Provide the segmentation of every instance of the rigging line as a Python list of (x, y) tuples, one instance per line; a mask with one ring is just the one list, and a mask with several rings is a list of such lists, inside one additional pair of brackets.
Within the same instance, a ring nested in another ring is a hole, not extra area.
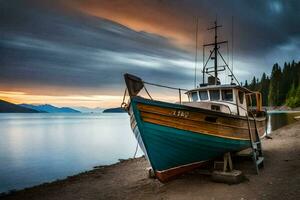
[(153, 85), (154, 86), (166, 88), (170, 89), (179, 90), (179, 89), (185, 91), (190, 91), (187, 89), (178, 88), (167, 86), (162, 85), (153, 83), (142, 81), (144, 84)]
[(145, 86), (144, 84), (144, 88), (146, 92), (150, 98), (152, 101), (153, 99)]
[(234, 50), (233, 52), (234, 42), (234, 38), (233, 40), (234, 36), (234, 18), (232, 15), (232, 32), (231, 30), (232, 34), (232, 48), (231, 46), (232, 50), (231, 59), (232, 60), (231, 65), (231, 70), (233, 73), (233, 54)]
[(206, 66), (208, 63), (212, 55), (212, 53), (216, 50), (212, 50), (211, 52), (210, 50), (210, 54), (204, 66), (203, 71), (203, 83), (204, 85), (204, 81), (205, 77), (204, 78), (205, 74), (205, 73), (210, 74), (206, 72), (205, 71)]
[[(202, 61), (203, 65), (202, 71), (203, 75), (203, 84), (205, 84), (205, 79), (204, 81), (205, 77), (205, 73), (204, 70), (205, 64), (204, 66), (205, 52), (205, 46), (203, 46), (203, 57)], [(203, 41), (203, 43), (204, 43), (204, 42)]]
[(220, 53), (221, 52), (218, 52), (223, 61), (226, 65), (226, 66), (229, 70), (231, 72), (232, 76), (236, 81), (239, 86), (240, 86), (240, 84), (236, 77), (234, 75), (230, 68), (227, 64), (223, 57)]
[(123, 101), (124, 103), (125, 99), (127, 92), (127, 88), (125, 88), (123, 99)]
[[(227, 59), (228, 65), (230, 65), (229, 54), (229, 44), (227, 43), (226, 42), (227, 46)], [(228, 71), (226, 71), (226, 83), (228, 79)]]
[(127, 92), (127, 88), (125, 88), (123, 99), (122, 103), (121, 104), (121, 108), (122, 106), (125, 102), (125, 100)]
[(196, 39), (195, 43), (196, 41), (195, 49), (196, 47), (195, 52), (195, 64), (194, 79), (194, 86), (196, 89), (197, 75), (196, 76), (197, 69), (197, 59), (198, 55), (197, 57), (198, 53), (198, 16), (196, 19)]
[[(203, 79), (205, 78), (204, 75), (205, 75), (204, 72), (204, 64), (205, 52), (205, 48), (202, 44), (202, 69), (201, 71), (203, 76), (202, 84), (204, 85), (205, 80)], [(202, 43), (203, 45), (204, 43), (204, 39), (205, 35), (202, 35), (201, 39), (202, 37)]]
[(138, 149), (138, 144), (139, 146), (138, 142), (137, 140), (137, 144), (133, 158), (136, 158), (136, 156)]
[(202, 70), (205, 70), (205, 68), (209, 61), (212, 55), (212, 53), (216, 50), (212, 50), (210, 53), (209, 57), (206, 62), (204, 66), (204, 69)]

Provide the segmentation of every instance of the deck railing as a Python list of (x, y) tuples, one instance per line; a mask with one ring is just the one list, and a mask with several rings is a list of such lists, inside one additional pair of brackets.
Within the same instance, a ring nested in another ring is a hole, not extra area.
[(182, 96), (181, 91), (187, 91), (189, 90), (185, 89), (174, 87), (167, 86), (153, 83), (143, 81), (144, 87), (145, 90), (149, 97), (152, 99), (152, 98), (149, 93), (146, 87), (145, 88), (145, 84), (154, 86), (159, 87), (165, 88), (173, 90), (178, 90), (179, 99), (179, 103), (182, 104), (182, 98), (181, 98)]

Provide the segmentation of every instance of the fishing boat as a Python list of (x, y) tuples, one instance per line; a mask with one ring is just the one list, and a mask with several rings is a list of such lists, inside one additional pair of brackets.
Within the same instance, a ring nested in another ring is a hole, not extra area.
[[(136, 76), (129, 74), (124, 74), (126, 88), (122, 105), (127, 111), (130, 116), (130, 121), (131, 127), (140, 147), (143, 151), (153, 170), (157, 178), (161, 181), (165, 181), (175, 176), (196, 168), (229, 152), (237, 152), (249, 148), (253, 150), (254, 161), (257, 165), (263, 162), (263, 158), (260, 139), (265, 134), (266, 118), (266, 113), (262, 108), (262, 100), (260, 92), (254, 92), (240, 85), (227, 63), (223, 58), (219, 50), (221, 44), (226, 44), (227, 41), (218, 41), (217, 30), (220, 26), (215, 22), (214, 27), (215, 37), (213, 43), (203, 45), (203, 48), (209, 47), (213, 47), (205, 65), (202, 70), (203, 74), (203, 83), (191, 90), (187, 90), (146, 82)], [(172, 103), (152, 98), (146, 87), (147, 84), (170, 89), (178, 90), (179, 98), (178, 102)], [(230, 70), (231, 83), (227, 84), (221, 84), (218, 73), (224, 70)], [(214, 60), (214, 67), (207, 67), (208, 60)], [(225, 63), (222, 67), (218, 66), (218, 56)], [(187, 96), (188, 101), (182, 101), (182, 94), (184, 91)], [(142, 97), (140, 94), (143, 89), (149, 97)], [(125, 100), (127, 93), (130, 98), (126, 102)]]

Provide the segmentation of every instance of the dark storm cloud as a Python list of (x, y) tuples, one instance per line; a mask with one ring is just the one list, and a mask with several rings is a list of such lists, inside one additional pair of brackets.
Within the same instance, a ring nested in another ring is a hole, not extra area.
[[(252, 64), (254, 69), (248, 68), (254, 74), (257, 69), (261, 74), (263, 71), (270, 72), (272, 65), (276, 62), (280, 62), (281, 64), (285, 61), (290, 61), (293, 59), (300, 59), (299, 53), (300, 49), (299, 40), (300, 42), (300, 1), (296, 0), (268, 0), (264, 1), (256, 0), (247, 1), (233, 0), (224, 1), (212, 0), (204, 0), (198, 1), (188, 0), (183, 2), (179, 1), (173, 2), (180, 8), (179, 12), (184, 16), (186, 15), (199, 16), (200, 20), (200, 31), (206, 31), (206, 28), (210, 26), (216, 17), (223, 26), (220, 30), (222, 34), (221, 38), (227, 40), (231, 41), (232, 15), (234, 19), (234, 50), (235, 58), (239, 63)], [(207, 33), (205, 40), (213, 39)], [(236, 66), (243, 68), (244, 66)]]
[(120, 88), (123, 83), (122, 74), (128, 72), (139, 74), (150, 79), (161, 80), (166, 79), (165, 83), (177, 79), (179, 74), (187, 80), (187, 75), (171, 60), (190, 60), (190, 55), (186, 52), (177, 48), (170, 44), (167, 38), (143, 32), (137, 32), (119, 24), (103, 19), (85, 15), (78, 13), (70, 15), (62, 15), (62, 13), (36, 5), (33, 6), (26, 3), (21, 4), (19, 3), (5, 2), (1, 19), (2, 29), (1, 28), (0, 53), (2, 58), (0, 62), (1, 68), (0, 80), (2, 83), (44, 86), (42, 85), (47, 85), (73, 87), (83, 88), (81, 87), (104, 89)]
[(236, 29), (237, 51), (246, 54), (257, 56), (261, 55), (265, 56), (271, 51), (284, 45), (289, 45), (292, 38), (300, 39), (300, 25), (299, 21), (300, 13), (299, 11), (300, 7), (300, 1), (268, 1), (244, 1), (247, 3), (242, 3), (239, 0), (234, 6), (234, 10), (236, 18)]
[[(1, 1), (0, 26), (0, 65), (1, 69), (0, 78), (1, 89), (16, 85), (32, 87), (54, 86), (61, 87), (71, 87), (80, 89), (119, 90), (123, 86), (122, 74), (126, 72), (135, 73), (151, 81), (174, 85), (191, 86), (193, 82), (193, 54), (192, 49), (184, 50), (176, 45), (167, 35), (151, 34), (146, 31), (135, 31), (121, 24), (99, 17), (92, 16), (88, 13), (66, 7), (65, 1), (48, 2), (34, 1)], [(241, 81), (255, 73), (259, 75), (264, 71), (269, 72), (273, 63), (293, 59), (299, 59), (300, 23), (300, 1), (198, 1), (194, 0), (180, 1), (165, 1), (147, 1), (147, 8), (138, 8), (133, 10), (137, 12), (136, 20), (145, 13), (145, 9), (151, 8), (153, 3), (153, 10), (148, 17), (155, 17), (155, 6), (172, 8), (177, 17), (166, 21), (163, 28), (180, 32), (182, 28), (189, 37), (194, 35), (193, 17), (200, 16), (200, 31), (204, 32), (218, 13), (218, 18), (224, 26), (222, 39), (230, 39), (231, 25), (231, 16), (234, 16), (235, 27), (234, 38), (236, 72)], [(128, 5), (134, 8), (136, 0), (128, 1)], [(93, 6), (101, 6), (101, 1), (93, 1)], [(156, 13), (163, 19), (164, 12)], [(211, 39), (207, 32), (206, 40)], [(80, 2), (90, 4), (89, 0)], [(160, 23), (156, 20), (152, 25)]]
[(173, 30), (188, 35), (191, 41), (194, 40), (195, 24), (195, 16), (198, 16), (200, 21), (200, 34), (204, 33), (208, 36), (205, 39), (213, 39), (208, 34), (207, 27), (211, 26), (217, 15), (219, 23), (223, 24), (222, 33), (224, 39), (231, 39), (231, 19), (234, 15), (235, 29), (234, 34), (236, 45), (236, 52), (242, 55), (248, 54), (250, 56), (256, 53), (265, 55), (275, 47), (289, 43), (291, 39), (295, 38), (298, 40), (300, 36), (300, 28), (299, 24), (300, 12), (300, 2), (296, 0), (267, 0), (263, 1), (259, 0), (244, 1), (238, 0), (228, 0), (224, 1), (214, 0), (187, 0), (183, 1), (179, 0), (117, 0), (113, 1), (97, 0), (76, 0), (72, 2), (77, 2), (76, 6), (82, 7), (82, 10), (97, 16), (104, 16), (119, 21), (127, 21), (123, 18), (130, 18), (129, 22), (136, 23), (139, 18), (147, 24), (158, 27), (164, 26), (165, 30), (156, 30), (158, 33), (169, 34), (166, 30)]

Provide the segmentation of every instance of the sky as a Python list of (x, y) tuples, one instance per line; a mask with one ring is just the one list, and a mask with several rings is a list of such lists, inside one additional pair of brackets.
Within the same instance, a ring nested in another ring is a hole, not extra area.
[[(221, 49), (225, 59), (232, 65), (231, 55), (233, 51), (233, 70), (239, 81), (250, 80), (254, 75), (260, 77), (263, 72), (270, 74), (273, 64), (277, 62), (281, 65), (286, 61), (300, 60), (300, 2), (296, 0), (263, 0), (229, 0), (225, 1), (209, 0), (55, 0), (0, 0), (0, 98), (16, 103), (30, 103), (39, 104), (48, 103), (59, 106), (111, 107), (120, 105), (125, 87), (123, 76), (125, 72), (137, 75), (150, 82), (191, 89), (194, 85), (196, 21), (198, 17), (198, 46), (197, 83), (201, 83), (202, 53), (202, 44), (212, 42), (213, 37), (212, 32), (207, 30), (216, 19), (224, 26), (219, 30), (220, 40), (229, 40), (229, 46)], [(168, 93), (150, 88), (156, 97), (166, 99)], [(229, 79), (224, 72), (222, 80), (227, 82)]]

